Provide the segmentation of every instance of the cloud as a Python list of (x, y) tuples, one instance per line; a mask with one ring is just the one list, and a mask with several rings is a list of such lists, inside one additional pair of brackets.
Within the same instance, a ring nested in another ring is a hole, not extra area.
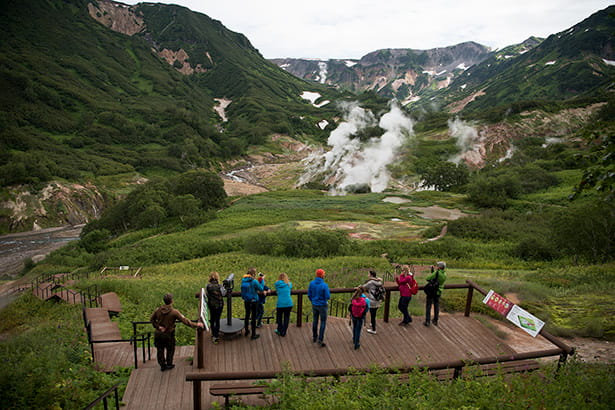
[[(518, 0), (511, 2), (495, 2), (491, 0), (433, 0), (427, 3), (402, 0), (377, 1), (373, 0), (330, 0), (321, 7), (314, 3), (277, 0), (228, 0), (216, 2), (197, 0), (176, 0), (175, 3), (203, 13), (222, 22), (227, 28), (245, 35), (266, 58), (359, 58), (372, 51), (384, 48), (403, 48), (426, 49), (450, 46), (466, 41), (474, 41), (493, 48), (499, 48), (518, 43), (531, 36), (545, 37), (567, 29), (599, 10), (609, 6), (612, 1), (596, 0)], [(125, 3), (136, 4), (134, 0)]]

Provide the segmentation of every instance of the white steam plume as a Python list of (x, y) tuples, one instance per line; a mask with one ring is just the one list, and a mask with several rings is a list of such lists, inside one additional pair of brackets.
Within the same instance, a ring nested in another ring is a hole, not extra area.
[[(362, 108), (355, 103), (347, 103), (342, 107), (344, 111), (344, 120), (336, 129), (332, 131), (327, 142), (331, 149), (325, 153), (316, 153), (306, 160), (307, 165), (306, 171), (299, 181), (299, 186), (311, 180), (318, 176), (322, 176), (323, 182), (332, 184), (331, 195), (344, 195), (349, 187), (366, 185), (370, 187), (372, 192), (381, 192), (385, 190), (390, 180), (390, 175), (386, 167), (393, 162), (398, 151), (405, 141), (413, 132), (413, 123), (411, 119), (405, 116), (397, 104), (391, 104), (390, 111), (383, 115), (378, 123), (372, 112)], [(357, 138), (353, 138), (359, 131), (377, 125), (386, 132), (381, 136), (372, 138), (364, 144)]]
[(459, 118), (448, 121), (449, 132), (452, 137), (456, 139), (456, 144), (460, 151), (458, 154), (449, 159), (449, 161), (458, 164), (463, 160), (467, 158), (471, 162), (476, 162), (477, 158), (482, 160), (480, 139), (477, 130), (473, 127)]

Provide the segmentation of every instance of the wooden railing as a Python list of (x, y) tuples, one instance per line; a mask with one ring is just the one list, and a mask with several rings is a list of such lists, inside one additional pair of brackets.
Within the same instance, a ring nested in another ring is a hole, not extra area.
[[(454, 361), (428, 364), (422, 366), (392, 367), (381, 368), (377, 370), (388, 374), (401, 373), (407, 373), (418, 368), (430, 370), (454, 369), (453, 378), (461, 377), (463, 368), (469, 366), (484, 365), (554, 356), (560, 356), (558, 365), (566, 361), (567, 356), (574, 353), (574, 349), (543, 329), (539, 333), (558, 348), (510, 355), (489, 357), (472, 360), (458, 360)], [(271, 379), (279, 377), (279, 371), (247, 371), (245, 372), (210, 372), (206, 373), (198, 372), (186, 374), (186, 380), (193, 382), (193, 404), (195, 410), (201, 410), (201, 381), (228, 380)], [(307, 371), (291, 371), (291, 375), (306, 377), (344, 376), (358, 372), (374, 372), (373, 367), (358, 369), (346, 369), (342, 368), (322, 369), (315, 369)], [(466, 302), (464, 316), (469, 317), (471, 312), (474, 290), (486, 296), (486, 291), (472, 281), (466, 279), (466, 283), (458, 284), (445, 284), (443, 289), (467, 289)], [(297, 296), (297, 327), (301, 327), (301, 321), (303, 314), (303, 297), (307, 294), (307, 290), (293, 290), (291, 294)], [(397, 285), (385, 286), (386, 292), (384, 303), (384, 321), (389, 322), (391, 292), (398, 291)], [(199, 330), (197, 334), (197, 368), (203, 368), (204, 358), (203, 345), (203, 332)], [(330, 294), (349, 293), (354, 292), (356, 288), (332, 288)], [(232, 296), (240, 296), (240, 292), (233, 292)], [(425, 286), (419, 286), (420, 291)], [(273, 290), (272, 295), (277, 294)]]

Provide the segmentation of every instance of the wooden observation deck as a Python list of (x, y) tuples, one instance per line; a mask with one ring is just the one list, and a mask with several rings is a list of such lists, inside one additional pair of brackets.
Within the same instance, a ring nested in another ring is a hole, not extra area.
[[(441, 314), (438, 326), (424, 327), (424, 317), (415, 317), (410, 326), (399, 326), (397, 319), (388, 321), (388, 311), (385, 320), (377, 320), (377, 335), (362, 332), (360, 349), (354, 350), (352, 342), (352, 332), (347, 319), (328, 316), (324, 348), (312, 342), (312, 323), (292, 323), (285, 338), (274, 333), (275, 325), (264, 324), (259, 330), (260, 338), (253, 340), (240, 334), (225, 336), (216, 346), (212, 343), (208, 333), (197, 331), (197, 343), (190, 356), (177, 357), (175, 370), (161, 372), (154, 360), (132, 372), (123, 400), (127, 409), (191, 409), (210, 408), (214, 401), (223, 404), (225, 398), (212, 396), (210, 389), (214, 384), (219, 387), (221, 383), (249, 382), (274, 378), (285, 368), (298, 375), (331, 376), (343, 376), (350, 369), (367, 369), (374, 365), (386, 369), (404, 372), (416, 367), (449, 372), (449, 377), (459, 376), (462, 368), (470, 364), (488, 366), (498, 363), (519, 363), (513, 370), (524, 370), (528, 359), (559, 355), (561, 360), (574, 352), (571, 348), (544, 331), (534, 339), (519, 328), (515, 338), (527, 339), (524, 345), (532, 348), (517, 351), (477, 319), (469, 315), (473, 290), (484, 291), (469, 281), (467, 285), (448, 285), (449, 289), (469, 289), (466, 313)], [(271, 399), (261, 395), (236, 396), (244, 403), (254, 405), (267, 405)], [(293, 294), (297, 296), (296, 306), (301, 314), (302, 294), (300, 290)], [(350, 289), (332, 289), (332, 293), (346, 293)], [(391, 287), (387, 293), (387, 300), (395, 289)]]

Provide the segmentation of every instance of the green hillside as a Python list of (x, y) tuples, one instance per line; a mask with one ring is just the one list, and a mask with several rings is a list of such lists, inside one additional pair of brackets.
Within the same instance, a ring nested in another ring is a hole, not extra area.
[[(148, 4), (137, 6), (134, 12), (142, 14), (147, 30), (132, 36), (112, 31), (91, 18), (86, 0), (53, 1), (9, 0), (0, 4), (1, 34), (0, 53), (0, 182), (2, 186), (24, 183), (34, 183), (59, 178), (76, 181), (94, 177), (127, 173), (179, 172), (199, 166), (210, 167), (225, 159), (241, 154), (249, 145), (263, 142), (264, 136), (277, 132), (299, 135), (306, 134), (318, 137), (321, 132), (316, 123), (335, 114), (333, 106), (317, 109), (299, 97), (305, 89), (334, 96), (331, 91), (307, 84), (287, 74), (262, 58), (243, 35), (229, 31), (221, 23), (182, 7)], [(190, 65), (202, 64), (206, 71), (185, 75), (153, 52), (154, 47), (176, 51), (182, 48), (190, 53)], [(213, 109), (216, 102), (212, 99), (224, 97), (233, 101), (227, 110), (229, 122), (223, 123)]]
[[(611, 6), (596, 13), (565, 31), (551, 35), (543, 41), (530, 38), (522, 45), (501, 50), (481, 63), (469, 69), (457, 78), (449, 87), (423, 96), (431, 104), (434, 99), (444, 106), (452, 107), (454, 102), (463, 100), (475, 94), (475, 99), (463, 106), (465, 114), (502, 107), (506, 108), (514, 103), (532, 101), (557, 101), (576, 100), (581, 104), (586, 104), (590, 101), (603, 101), (612, 93), (615, 79), (615, 66), (609, 62), (615, 60), (615, 36), (615, 6)], [(417, 108), (426, 105), (424, 101), (416, 104)], [(525, 52), (519, 54), (520, 48)]]

